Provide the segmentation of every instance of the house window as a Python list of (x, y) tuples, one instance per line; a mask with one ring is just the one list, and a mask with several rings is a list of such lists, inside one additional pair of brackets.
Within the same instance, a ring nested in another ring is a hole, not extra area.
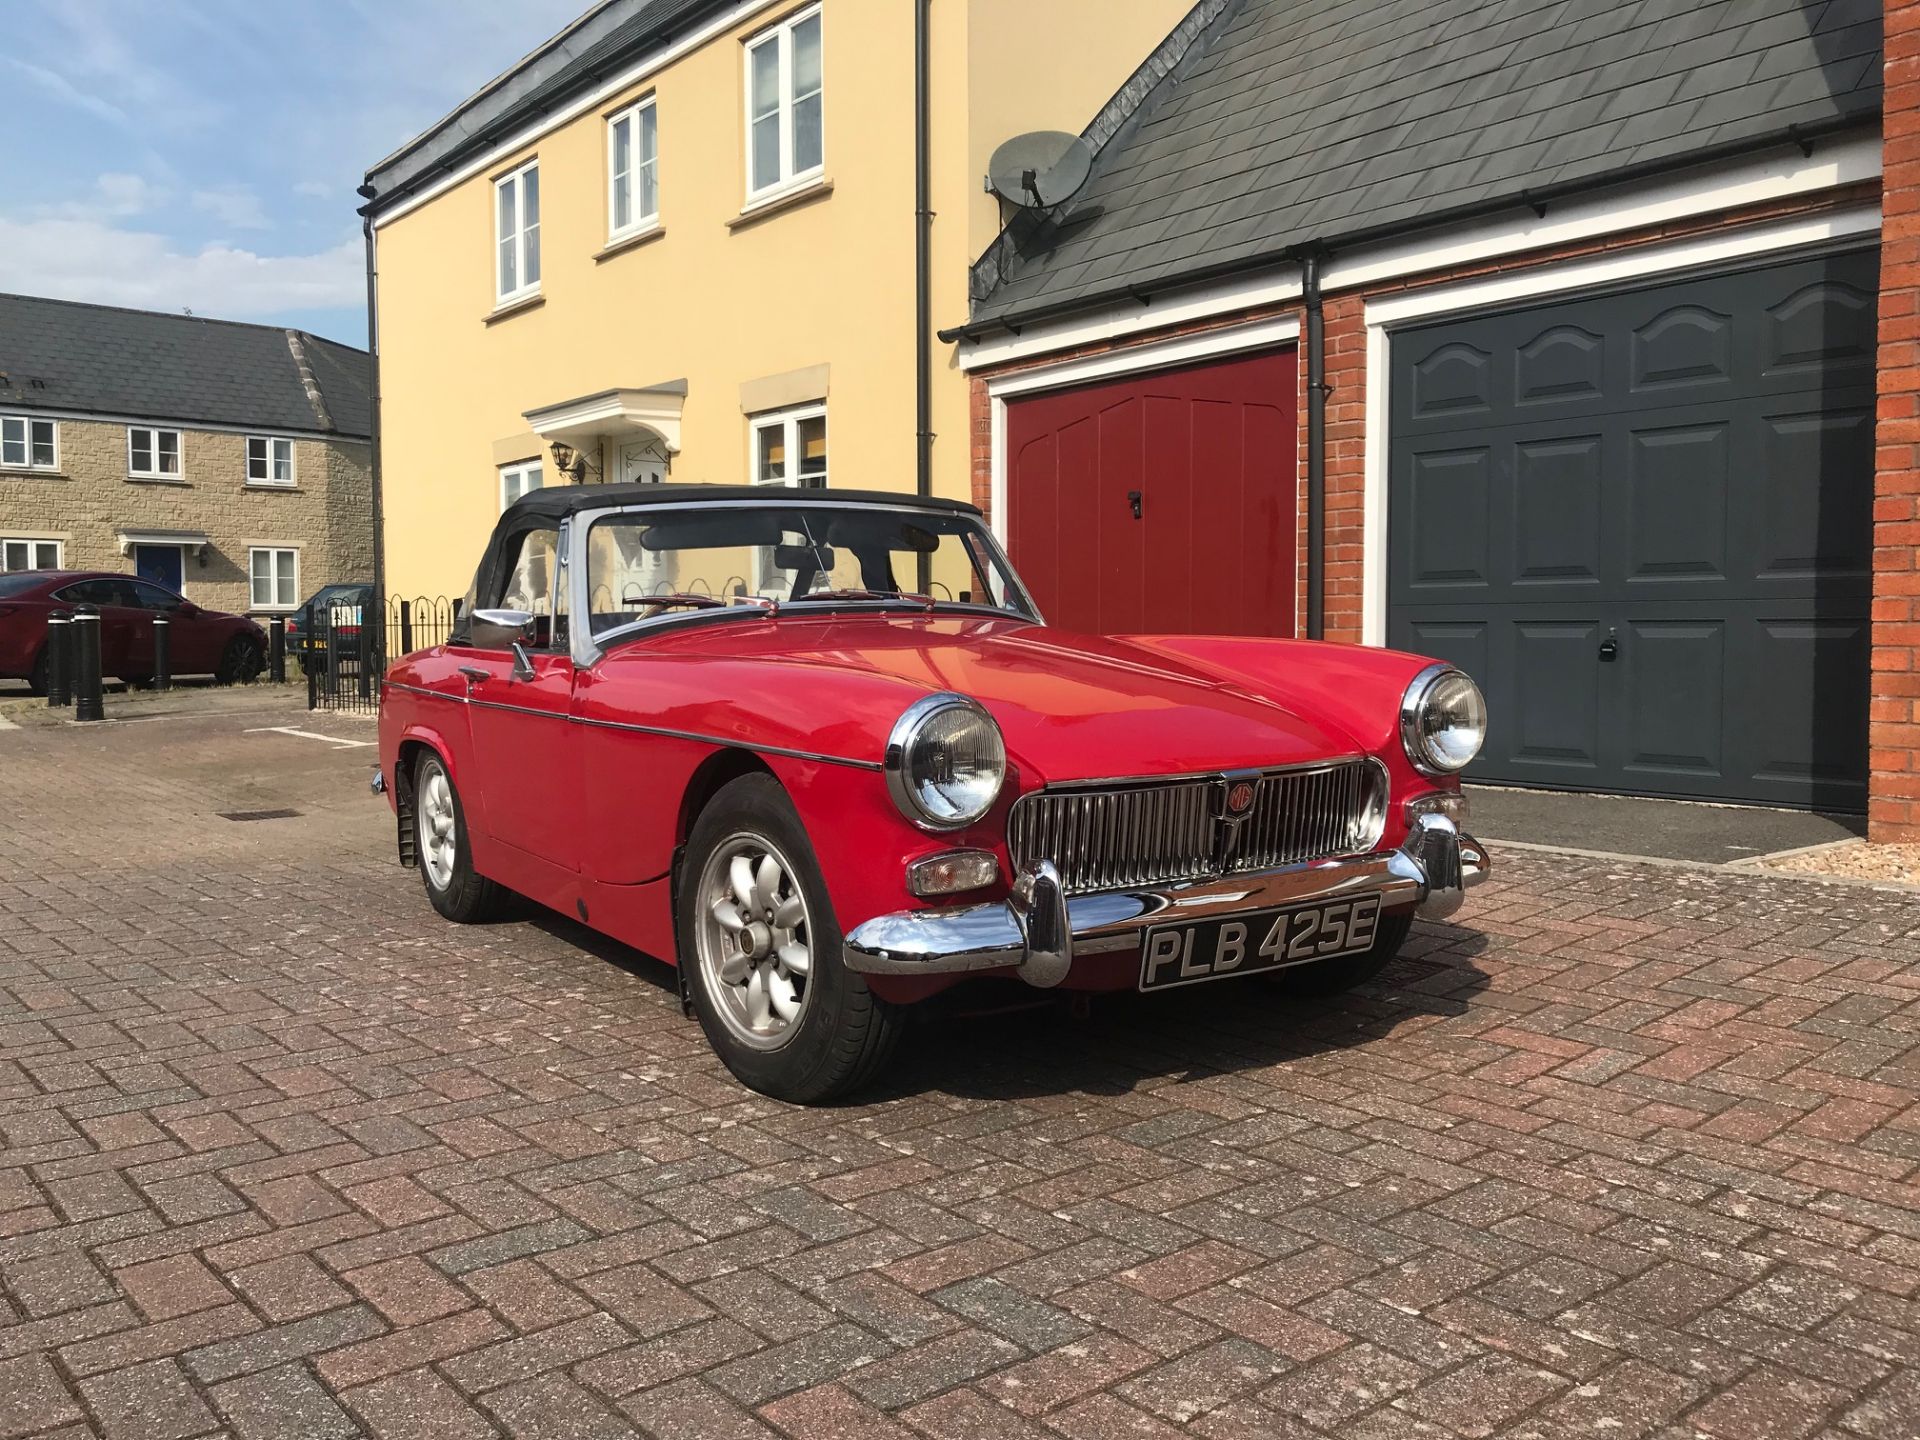
[(178, 479), (181, 474), (181, 436), (178, 430), (128, 427), (129, 475), (138, 478)]
[(608, 125), (610, 240), (646, 228), (657, 222), (659, 210), (657, 116), (654, 100), (649, 98), (610, 118)]
[(826, 411), (822, 405), (756, 416), (752, 421), (752, 479), (755, 484), (825, 487), (828, 475)]
[(821, 173), (823, 166), (822, 27), (821, 12), (816, 5), (747, 44), (746, 62), (748, 195), (749, 201), (800, 183)]
[(248, 437), (247, 442), (247, 483), (251, 485), (290, 486), (295, 483), (293, 442), (289, 439), (270, 437)]
[(530, 162), (496, 181), (495, 231), (497, 258), (496, 285), (497, 302), (504, 303), (536, 293), (540, 284), (540, 231), (539, 172), (537, 162)]
[(63, 551), (62, 542), (55, 540), (28, 538), (0, 538), (0, 573), (36, 570), (52, 570), (62, 568)]
[(0, 417), (0, 467), (20, 469), (57, 469), (57, 426), (54, 420), (15, 416)]
[(254, 610), (291, 609), (298, 604), (298, 550), (293, 548), (251, 547), (250, 552), (250, 605)]
[(503, 511), (524, 495), (543, 486), (541, 463), (536, 460), (503, 467), (500, 471), (501, 507)]

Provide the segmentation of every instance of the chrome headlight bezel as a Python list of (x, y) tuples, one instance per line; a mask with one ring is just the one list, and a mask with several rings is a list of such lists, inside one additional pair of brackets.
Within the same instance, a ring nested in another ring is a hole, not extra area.
[[(901, 814), (920, 829), (938, 833), (957, 831), (978, 823), (994, 807), (1004, 786), (1006, 771), (1005, 743), (998, 726), (986, 709), (971, 698), (950, 691), (923, 697), (908, 707), (895, 722), (888, 736), (883, 767), (889, 792)], [(928, 805), (911, 778), (913, 750), (931, 720), (952, 710), (965, 711), (987, 727), (997, 752), (997, 771), (991, 789), (975, 809), (945, 813)]]
[[(1404, 749), (1411, 763), (1422, 774), (1434, 777), (1449, 777), (1459, 773), (1477, 757), (1485, 743), (1487, 728), (1487, 709), (1484, 696), (1466, 672), (1448, 664), (1436, 662), (1416, 675), (1403, 694), (1400, 716), (1400, 731)], [(1429, 712), (1440, 686), (1464, 683), (1471, 691), (1479, 715), (1478, 735), (1469, 754), (1456, 761), (1432, 748), (1433, 733), (1427, 722)]]

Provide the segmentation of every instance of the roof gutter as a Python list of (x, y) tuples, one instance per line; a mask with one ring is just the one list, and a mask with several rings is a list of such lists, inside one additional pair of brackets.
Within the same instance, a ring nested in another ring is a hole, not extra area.
[(1353, 248), (1526, 207), (1544, 219), (1548, 204), (1567, 198), (1792, 144), (1811, 157), (1814, 141), (1861, 127), (1868, 117), (1851, 116), (1812, 126), (1793, 125), (1757, 138), (1704, 148), (1684, 156), (1623, 167), (1602, 175), (1536, 188), (1527, 188), (1492, 199), (1439, 211), (1413, 222), (1373, 225), (1269, 247), (1245, 256), (1187, 270), (1152, 289), (1137, 283), (1115, 285), (1069, 300), (939, 330), (941, 342), (972, 341), (999, 330), (1019, 336), (1025, 327), (1127, 300), (1150, 305), (1153, 295), (1298, 261), (1304, 249), (1316, 247), (1325, 252)]
[(1306, 390), (1308, 405), (1306, 635), (1309, 640), (1324, 639), (1325, 434), (1326, 404), (1330, 389), (1325, 380), (1324, 320), (1321, 288), (1322, 268), (1327, 253), (1319, 247), (1310, 247), (1298, 253), (1302, 274), (1308, 372)]

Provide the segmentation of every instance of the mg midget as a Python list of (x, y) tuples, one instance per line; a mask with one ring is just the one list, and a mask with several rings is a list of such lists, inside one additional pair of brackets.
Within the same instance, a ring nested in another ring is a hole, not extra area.
[(678, 967), (681, 995), (723, 1062), (746, 1086), (789, 1102), (818, 1103), (862, 1085), (885, 1061), (915, 1003), (968, 976), (1012, 976), (1034, 987), (1148, 992), (1264, 974), (1293, 991), (1334, 992), (1374, 977), (1398, 951), (1415, 915), (1448, 916), (1489, 869), (1487, 852), (1466, 833), (1458, 776), (1484, 741), (1486, 710), (1473, 680), (1445, 663), (1372, 647), (1238, 636), (1073, 634), (1048, 626), (977, 509), (879, 492), (667, 484), (562, 487), (531, 492), (502, 513), (451, 637), (392, 666), (380, 697), (380, 779), (396, 816), (399, 860), (419, 868), (429, 903), (450, 921), (482, 921), (513, 891)]

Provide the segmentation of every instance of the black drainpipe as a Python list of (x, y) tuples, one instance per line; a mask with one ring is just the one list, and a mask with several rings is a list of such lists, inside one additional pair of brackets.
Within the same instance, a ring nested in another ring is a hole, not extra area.
[[(932, 362), (931, 292), (931, 228), (933, 216), (929, 200), (929, 0), (915, 0), (914, 45), (915, 127), (915, 293), (916, 477), (917, 493), (924, 498), (932, 494), (931, 370)], [(930, 580), (929, 557), (918, 556), (918, 589), (925, 594)]]
[[(364, 184), (356, 192), (369, 203), (361, 208), (367, 281), (367, 313), (369, 364), (370, 446), (370, 480), (372, 521), (374, 529), (373, 572), (374, 604), (382, 607), (386, 604), (381, 439), (381, 396), (377, 312), (377, 273), (375, 240), (371, 212), (376, 193), (372, 186)], [(379, 662), (384, 668), (384, 643), (386, 626), (376, 626), (376, 637), (380, 642)]]
[(1308, 427), (1307, 484), (1307, 638), (1317, 640), (1324, 636), (1325, 418), (1329, 388), (1326, 383), (1321, 282), (1322, 249), (1315, 247), (1301, 251), (1302, 287), (1306, 322)]

